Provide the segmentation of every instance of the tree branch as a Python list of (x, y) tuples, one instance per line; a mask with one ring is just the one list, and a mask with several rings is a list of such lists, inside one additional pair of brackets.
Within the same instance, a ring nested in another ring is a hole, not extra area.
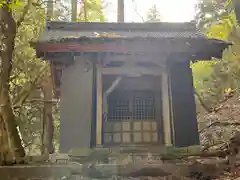
[(37, 102), (46, 103), (53, 104), (54, 102), (54, 104), (58, 103), (58, 100), (50, 100), (36, 99), (29, 99), (31, 100), (26, 100), (26, 102), (30, 103)]
[(137, 9), (137, 5), (135, 0), (132, 0), (132, 4), (133, 3), (135, 7), (134, 8), (135, 13), (141, 18), (142, 22), (145, 22), (144, 18), (142, 17), (144, 16), (141, 16)]
[(203, 101), (201, 97), (197, 92), (195, 89), (194, 92), (202, 107), (209, 113), (213, 112), (212, 111)]
[(217, 112), (224, 106), (222, 104), (224, 103), (234, 96), (234, 93), (238, 90), (240, 89), (237, 88), (231, 91), (227, 94), (225, 95), (223, 100), (219, 102), (220, 105), (216, 107), (213, 108), (212, 112), (218, 113)]
[(218, 126), (224, 126), (222, 127), (229, 126), (240, 126), (240, 123), (238, 122), (214, 122), (212, 123), (208, 126), (200, 130), (199, 133), (201, 133), (205, 130), (211, 127)]
[(30, 83), (24, 87), (28, 86), (27, 88), (23, 88), (21, 92), (19, 94), (18, 99), (17, 97), (13, 104), (15, 105), (12, 107), (20, 107), (27, 99), (32, 90), (35, 86), (38, 80), (43, 77), (45, 70), (49, 67), (47, 66), (45, 67), (41, 70), (40, 70), (39, 74), (35, 77), (33, 81), (27, 83)]
[(24, 8), (23, 11), (22, 15), (18, 21), (17, 20), (16, 26), (18, 29), (20, 25), (21, 25), (25, 18), (32, 4), (32, 0), (28, 0), (27, 3)]

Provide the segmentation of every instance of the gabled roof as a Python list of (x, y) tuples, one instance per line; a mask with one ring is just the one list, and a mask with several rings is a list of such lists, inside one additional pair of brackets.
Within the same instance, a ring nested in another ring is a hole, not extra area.
[(215, 39), (209, 39), (197, 30), (196, 24), (192, 22), (188, 23), (165, 23), (167, 22), (159, 23), (107, 23), (65, 22), (59, 22), (51, 21), (53, 22), (48, 22), (44, 31), (37, 42), (32, 44), (36, 48), (38, 56), (42, 56), (47, 53), (50, 54), (70, 53), (75, 56), (79, 53), (103, 53), (107, 52), (116, 53), (124, 53), (122, 54), (131, 53), (147, 53), (170, 54), (184, 53), (187, 56), (193, 56), (195, 59), (200, 58), (208, 58), (213, 57), (218, 58), (222, 56), (222, 51), (230, 45), (224, 41)]

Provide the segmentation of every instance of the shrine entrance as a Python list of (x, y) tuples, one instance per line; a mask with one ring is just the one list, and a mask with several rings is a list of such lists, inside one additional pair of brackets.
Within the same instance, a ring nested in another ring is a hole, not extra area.
[[(118, 84), (118, 86), (111, 93), (107, 98), (107, 114), (104, 120), (103, 130), (104, 134), (103, 138), (103, 142), (105, 146), (109, 145), (126, 144), (147, 144), (151, 145), (156, 144), (160, 144), (162, 141), (162, 135), (160, 130), (162, 125), (161, 98), (161, 76), (156, 76), (147, 75), (143, 76), (137, 77), (132, 77), (124, 76)], [(103, 77), (103, 89), (106, 90), (110, 83), (115, 77), (110, 75)]]

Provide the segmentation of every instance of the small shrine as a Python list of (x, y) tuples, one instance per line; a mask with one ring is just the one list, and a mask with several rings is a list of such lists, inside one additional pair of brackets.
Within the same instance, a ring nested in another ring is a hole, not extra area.
[(200, 60), (221, 59), (223, 50), (228, 47), (228, 43), (215, 39), (209, 39), (197, 31), (195, 23), (94, 23), (48, 22), (45, 30), (38, 42), (33, 43), (38, 56), (47, 61), (51, 64), (55, 88), (55, 94), (60, 100), (60, 152), (66, 152), (73, 148), (82, 148), (139, 145), (150, 146), (168, 146), (183, 147), (199, 144), (199, 138), (193, 84), (193, 78), (190, 64)]

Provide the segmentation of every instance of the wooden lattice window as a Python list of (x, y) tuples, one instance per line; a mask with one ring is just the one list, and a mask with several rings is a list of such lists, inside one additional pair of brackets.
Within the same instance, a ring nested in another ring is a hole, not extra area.
[(119, 91), (111, 95), (108, 100), (108, 113), (107, 122), (105, 122), (104, 131), (104, 142), (107, 143), (152, 143), (158, 141), (156, 110), (155, 103), (155, 99), (154, 92), (150, 91)]

